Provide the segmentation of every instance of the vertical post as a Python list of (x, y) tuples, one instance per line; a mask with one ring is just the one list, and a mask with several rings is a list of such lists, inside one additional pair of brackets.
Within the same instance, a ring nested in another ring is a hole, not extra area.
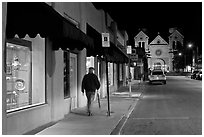
[(128, 79), (129, 85), (129, 96), (131, 96), (131, 82), (130, 75), (131, 77), (130, 68), (130, 57), (132, 53), (132, 47), (131, 46), (127, 46), (127, 54), (129, 55), (128, 64), (128, 71), (129, 69), (128, 73), (128, 77), (129, 81)]
[(109, 92), (109, 87), (108, 72), (108, 62), (107, 57), (108, 51), (108, 47), (110, 47), (109, 34), (110, 33), (102, 33), (102, 47), (104, 47), (105, 55), (106, 69), (106, 73), (107, 87), (107, 94), (108, 108), (108, 113), (107, 111), (108, 115), (109, 117), (110, 115), (110, 107)]
[(186, 71), (187, 72), (186, 65), (187, 63), (186, 62), (186, 58), (187, 54), (186, 56), (187, 53), (185, 48), (184, 62), (184, 68)]
[(196, 63), (196, 68), (198, 68), (198, 45), (196, 48), (196, 59), (195, 57)]
[(129, 61), (128, 65), (129, 73), (129, 78), (128, 76), (129, 80), (129, 95), (131, 98), (131, 79), (130, 75), (131, 77), (130, 68), (130, 53), (129, 55)]
[(106, 66), (106, 72), (107, 86), (107, 94), (108, 108), (108, 113), (107, 111), (109, 117), (110, 115), (110, 105), (109, 92), (109, 86), (108, 73), (108, 65), (107, 56), (105, 56)]
[(6, 95), (7, 95), (6, 92), (6, 87), (7, 89), (6, 82), (6, 41), (5, 43), (6, 35), (6, 27), (7, 19), (6, 21), (7, 13), (7, 2), (2, 2), (2, 43), (1, 54), (2, 52), (1, 56), (2, 58), (0, 60), (2, 67), (2, 90), (1, 94), (2, 100), (2, 105), (1, 103), (2, 107), (1, 111), (2, 117), (2, 135), (6, 135), (7, 133), (7, 114), (6, 110), (7, 112)]

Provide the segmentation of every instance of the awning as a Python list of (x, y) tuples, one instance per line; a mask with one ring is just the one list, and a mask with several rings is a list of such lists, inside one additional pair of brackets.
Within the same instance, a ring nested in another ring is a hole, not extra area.
[(73, 25), (53, 9), (52, 7), (45, 3), (37, 2), (8, 2), (7, 5), (7, 18), (6, 35), (8, 39), (14, 37), (16, 33), (20, 38), (24, 38), (27, 33), (31, 38), (35, 38), (37, 34), (41, 34), (39, 35), (44, 38), (46, 37), (50, 37), (54, 42), (55, 43), (53, 49), (57, 50), (58, 49), (60, 48), (65, 49), (69, 48), (70, 49), (75, 49), (81, 50), (84, 48), (90, 49), (93, 48), (93, 40), (80, 30)]
[(109, 46), (108, 50), (105, 50), (105, 54), (107, 57), (108, 62), (121, 63), (128, 63), (129, 59), (127, 55), (122, 52), (119, 48), (115, 46), (116, 45), (111, 42), (110, 43), (110, 48)]
[(128, 56), (126, 55), (117, 47), (111, 42), (110, 43), (110, 47), (106, 48), (102, 47), (102, 37), (100, 33), (99, 33), (93, 28), (88, 24), (87, 25), (87, 35), (91, 37), (93, 39), (94, 43), (94, 49), (92, 50), (87, 50), (87, 56), (100, 56), (98, 57), (104, 56), (102, 57), (106, 56), (107, 57), (107, 61), (109, 62), (122, 63), (127, 63), (128, 61)]

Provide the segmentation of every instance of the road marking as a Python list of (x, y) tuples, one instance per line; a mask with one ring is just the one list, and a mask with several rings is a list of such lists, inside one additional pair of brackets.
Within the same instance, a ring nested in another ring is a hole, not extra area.
[(185, 119), (185, 120), (190, 118), (188, 117), (151, 117), (149, 118), (133, 118), (131, 119), (138, 120), (169, 120), (173, 119), (171, 120), (175, 119), (176, 120), (181, 119)]

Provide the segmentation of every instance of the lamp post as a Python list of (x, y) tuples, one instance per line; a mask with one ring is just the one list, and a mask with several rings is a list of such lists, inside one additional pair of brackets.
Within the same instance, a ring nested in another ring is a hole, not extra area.
[(132, 47), (131, 46), (127, 46), (127, 54), (129, 55), (128, 68), (128, 77), (129, 81), (128, 79), (129, 87), (129, 96), (131, 96), (131, 80), (130, 75), (131, 77), (130, 68), (130, 56), (132, 53)]
[[(190, 60), (191, 70), (192, 72), (192, 55), (191, 53)], [(190, 42), (188, 45), (189, 50), (190, 49), (194, 48), (193, 47), (193, 46)]]
[[(184, 67), (185, 65), (186, 72), (188, 72), (187, 67), (187, 49), (189, 49), (193, 48), (193, 46), (190, 42), (187, 46), (187, 48), (185, 48), (184, 62), (185, 63)], [(192, 67), (192, 58), (191, 60), (191, 69)]]

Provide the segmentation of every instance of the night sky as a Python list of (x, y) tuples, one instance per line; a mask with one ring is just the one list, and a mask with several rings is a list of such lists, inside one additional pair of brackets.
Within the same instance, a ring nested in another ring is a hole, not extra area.
[(177, 28), (182, 35), (184, 35), (184, 41), (185, 47), (190, 42), (199, 47), (199, 50), (201, 50), (202, 44), (202, 2), (93, 2), (94, 6), (98, 9), (104, 9), (104, 11), (108, 12), (113, 19), (117, 22), (119, 29), (126, 30), (129, 36), (129, 44), (134, 45), (134, 36), (136, 36), (141, 29), (149, 36), (149, 43), (157, 36), (159, 32), (162, 37), (168, 42), (168, 37), (170, 34), (168, 29), (173, 27)]

